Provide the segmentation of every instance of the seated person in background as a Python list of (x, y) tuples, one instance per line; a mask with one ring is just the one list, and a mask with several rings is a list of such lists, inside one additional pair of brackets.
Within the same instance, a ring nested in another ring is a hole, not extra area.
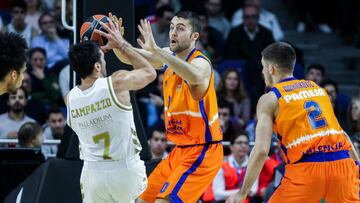
[[(261, 0), (247, 0), (246, 3), (251, 3), (255, 5), (259, 8), (260, 12), (259, 19), (259, 24), (265, 27), (271, 31), (272, 31), (273, 37), (275, 41), (279, 41), (284, 39), (284, 34), (281, 28), (276, 16), (274, 14), (267, 10), (261, 7)], [(233, 14), (232, 21), (231, 23), (233, 27), (235, 27), (243, 23), (243, 10), (244, 9), (240, 8)]]
[(42, 146), (43, 140), (43, 133), (41, 127), (38, 123), (32, 122), (25, 122), (20, 128), (18, 134), (18, 138), (20, 147), (25, 148), (39, 148)]
[[(65, 124), (65, 116), (63, 112), (59, 108), (55, 107), (53, 107), (49, 112), (47, 122), (44, 128), (44, 140), (55, 140), (53, 139), (61, 140), (64, 134)], [(58, 145), (51, 145), (49, 146), (43, 146), (42, 148), (43, 154), (47, 155), (48, 154), (57, 154)]]
[(313, 64), (309, 66), (308, 66), (305, 80), (310, 80), (314, 82), (319, 85), (324, 80), (325, 74), (325, 69), (323, 65), (319, 64)]
[(18, 130), (24, 123), (29, 122), (34, 122), (36, 121), (26, 115), (24, 110), (27, 104), (27, 98), (28, 96), (26, 90), (22, 87), (21, 87), (17, 90), (17, 94), (9, 94), (7, 104), (10, 108), (8, 112), (0, 115), (0, 138), (3, 139), (16, 139)]
[[(55, 20), (53, 15), (49, 12), (45, 12), (40, 16), (39, 21), (39, 25), (41, 29), (41, 35), (37, 36), (33, 39), (31, 43), (31, 47), (40, 47), (46, 50), (47, 56), (47, 68), (54, 68), (58, 69), (58, 66), (55, 67), (56, 63), (62, 63), (68, 58), (67, 54), (69, 46), (69, 40), (60, 38), (56, 30)], [(65, 63), (61, 68), (65, 66)], [(58, 71), (61, 71), (60, 67)]]
[[(244, 180), (247, 165), (249, 149), (249, 139), (246, 133), (243, 132), (236, 135), (231, 141), (231, 145), (230, 147), (231, 151), (231, 155), (229, 155), (223, 163), (221, 168), (215, 178), (212, 184), (211, 188), (213, 192), (213, 200), (221, 202), (221, 201), (226, 202), (225, 201), (229, 196), (238, 192), (242, 185)], [(255, 195), (258, 190), (258, 181), (257, 179), (252, 188), (248, 198), (242, 203), (250, 203), (250, 197)], [(210, 194), (208, 189), (204, 195)]]
[[(232, 118), (231, 109), (232, 111), (232, 106), (229, 102), (224, 99), (219, 98), (218, 101), (218, 111), (220, 123), (220, 126), (223, 133), (223, 140), (226, 141), (230, 141), (237, 133), (238, 132), (242, 130), (242, 127), (236, 118)], [(226, 154), (227, 152), (226, 147), (225, 149), (224, 148)]]
[(30, 25), (25, 22), (25, 18), (27, 9), (27, 6), (24, 0), (13, 0), (11, 6), (11, 15), (12, 19), (10, 23), (5, 27), (4, 26), (3, 32), (7, 32), (16, 33), (22, 36), (26, 41), (28, 48), (30, 45), (31, 41), (34, 37), (38, 35), (38, 34), (37, 30)]
[(156, 128), (151, 134), (151, 136), (149, 140), (149, 144), (152, 156), (152, 159), (165, 159), (168, 154), (166, 151), (167, 147), (167, 143), (165, 133), (165, 129), (163, 128)]
[(223, 76), (221, 80), (219, 89), (218, 93), (218, 97), (224, 99), (228, 102), (232, 104), (233, 108), (232, 114), (238, 121), (244, 129), (246, 124), (250, 118), (250, 114), (251, 108), (250, 100), (247, 96), (246, 92), (245, 92), (243, 83), (241, 79), (240, 74), (236, 69), (231, 68), (226, 70), (223, 74)]
[(330, 79), (326, 79), (321, 82), (320, 86), (324, 88), (330, 97), (331, 102), (337, 119), (342, 128), (346, 131), (349, 129), (347, 116), (348, 108), (350, 102), (350, 98), (346, 95), (339, 92), (337, 83), (333, 80)]
[(351, 135), (351, 136), (355, 136), (359, 138), (360, 141), (360, 83), (358, 86), (357, 95), (352, 99), (349, 110), (348, 115), (349, 123), (349, 131)]
[(58, 75), (55, 71), (47, 69), (47, 55), (45, 49), (40, 47), (36, 47), (29, 50), (29, 63), (30, 67), (28, 72), (31, 78), (32, 91), (31, 94), (32, 98), (36, 99), (44, 103), (48, 107), (55, 104), (58, 105), (63, 105), (63, 100), (60, 91), (60, 87), (58, 81)]

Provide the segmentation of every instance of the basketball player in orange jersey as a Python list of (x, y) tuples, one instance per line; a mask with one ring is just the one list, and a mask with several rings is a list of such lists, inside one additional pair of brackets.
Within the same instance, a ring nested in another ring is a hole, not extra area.
[[(158, 47), (154, 40), (149, 22), (143, 20), (138, 27), (144, 41), (138, 40), (139, 45), (143, 48), (136, 50), (151, 62), (153, 66), (164, 70), (163, 88), (164, 94), (164, 108), (166, 131), (166, 138), (177, 145), (170, 153), (165, 160), (161, 161), (149, 177), (147, 190), (139, 197), (138, 202), (178, 202), (193, 203), (198, 200), (216, 175), (221, 166), (223, 158), (223, 151), (221, 143), (222, 137), (218, 115), (216, 95), (214, 85), (214, 74), (210, 61), (199, 51), (194, 48), (201, 29), (199, 16), (186, 10), (175, 15), (171, 22), (169, 35), (170, 39), (170, 47), (163, 49)], [(119, 59), (126, 63), (126, 58), (117, 53)], [(110, 15), (113, 21), (118, 21)]]
[(17, 89), (21, 86), (24, 77), (24, 73), (26, 70), (25, 61), (26, 63), (26, 51), (27, 47), (25, 39), (19, 35), (14, 33), (0, 33), (0, 95), (7, 93), (16, 93)]
[(317, 203), (324, 199), (328, 203), (352, 203), (359, 202), (359, 169), (356, 162), (359, 158), (348, 136), (341, 128), (334, 114), (329, 97), (325, 91), (312, 81), (298, 80), (293, 77), (293, 71), (296, 59), (295, 51), (288, 43), (277, 42), (264, 49), (262, 53), (263, 76), (266, 84), (271, 90), (259, 99), (257, 107), (257, 113), (258, 123), (256, 127), (256, 142), (250, 156), (243, 186), (239, 192), (228, 199), (226, 203), (238, 203), (245, 199), (250, 189), (261, 170), (268, 154), (273, 131), (276, 133), (281, 143), (282, 154), (286, 162), (285, 173), (280, 185), (275, 191), (269, 201), (271, 203)]

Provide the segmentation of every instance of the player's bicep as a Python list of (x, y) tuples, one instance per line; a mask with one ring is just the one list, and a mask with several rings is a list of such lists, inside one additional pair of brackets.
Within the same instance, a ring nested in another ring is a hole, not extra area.
[(212, 68), (210, 62), (203, 58), (196, 58), (191, 61), (191, 65), (195, 66), (195, 68), (191, 71), (194, 71), (193, 74), (198, 76), (202, 81), (197, 82), (201, 84), (203, 83), (207, 84), (210, 80)]
[(156, 78), (154, 78), (147, 72), (150, 71), (144, 68), (139, 68), (141, 69), (136, 69), (131, 71), (121, 70), (116, 72), (112, 75), (113, 83), (115, 90), (123, 91), (138, 90), (143, 88), (148, 84)]
[(273, 132), (273, 126), (274, 113), (276, 109), (277, 105), (277, 99), (275, 95), (271, 93), (269, 93), (264, 95), (259, 99), (257, 107), (257, 120), (258, 118), (256, 129), (256, 141), (255, 145), (260, 149), (265, 150), (263, 151), (268, 151), (270, 147), (272, 134)]

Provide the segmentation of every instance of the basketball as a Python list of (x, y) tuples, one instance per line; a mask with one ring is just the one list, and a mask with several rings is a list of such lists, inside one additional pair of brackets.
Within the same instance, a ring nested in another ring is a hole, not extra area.
[(104, 15), (98, 14), (90, 17), (83, 23), (80, 29), (80, 40), (83, 41), (91, 40), (96, 42), (101, 46), (105, 45), (107, 43), (107, 39), (96, 33), (93, 31), (96, 29), (106, 32), (106, 31), (101, 25), (99, 22), (102, 22), (106, 24), (110, 27), (110, 18)]

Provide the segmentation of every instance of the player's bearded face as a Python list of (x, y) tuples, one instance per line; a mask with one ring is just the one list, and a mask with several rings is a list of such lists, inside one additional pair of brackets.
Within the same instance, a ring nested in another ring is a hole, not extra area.
[(19, 72), (13, 73), (16, 74), (16, 78), (12, 80), (8, 83), (8, 92), (12, 94), (16, 94), (18, 89), (21, 87), (23, 79), (24, 79), (24, 73), (26, 69), (25, 64), (24, 62), (24, 65), (22, 69)]
[(261, 62), (263, 67), (262, 74), (263, 77), (265, 82), (266, 87), (271, 87), (273, 83), (273, 81), (270, 74), (269, 68), (269, 64), (264, 61), (264, 59), (262, 59)]
[(185, 19), (174, 17), (171, 22), (169, 34), (170, 42), (170, 46), (169, 46), (171, 51), (177, 53), (185, 50), (189, 48), (191, 44), (192, 40), (192, 31), (191, 26), (189, 21)]

